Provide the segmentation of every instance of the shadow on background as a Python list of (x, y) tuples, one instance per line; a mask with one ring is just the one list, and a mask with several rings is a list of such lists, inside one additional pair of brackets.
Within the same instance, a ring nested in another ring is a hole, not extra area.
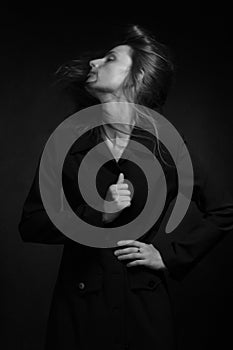
[[(164, 114), (175, 126), (185, 134), (187, 140), (206, 161), (206, 168), (225, 183), (229, 191), (233, 191), (231, 179), (233, 174), (232, 158), (233, 154), (232, 139), (232, 53), (227, 10), (209, 12), (203, 13), (203, 9), (189, 10), (163, 11), (157, 8), (157, 12), (149, 16), (147, 11), (129, 16), (95, 15), (94, 10), (85, 15), (80, 11), (65, 11), (57, 6), (56, 9), (15, 9), (2, 12), (1, 47), (2, 51), (1, 64), (1, 172), (2, 176), (1, 197), (2, 201), (1, 210), (2, 215), (0, 224), (1, 232), (1, 310), (3, 329), (1, 340), (2, 349), (42, 350), (52, 293), (58, 270), (63, 246), (23, 243), (17, 230), (23, 204), (32, 181), (39, 156), (49, 135), (65, 117), (75, 112), (77, 107), (71, 98), (55, 85), (53, 73), (64, 61), (74, 58), (84, 49), (96, 48), (98, 40), (105, 44), (114, 34), (114, 24), (126, 23), (130, 22), (145, 25), (156, 33), (158, 40), (168, 44), (175, 54), (177, 69), (176, 79), (165, 109)], [(182, 283), (171, 281), (180, 341), (180, 350), (210, 349), (214, 346), (230, 349), (233, 344), (229, 320), (232, 314), (232, 275), (233, 257), (232, 250), (233, 238), (230, 234), (202, 260)]]

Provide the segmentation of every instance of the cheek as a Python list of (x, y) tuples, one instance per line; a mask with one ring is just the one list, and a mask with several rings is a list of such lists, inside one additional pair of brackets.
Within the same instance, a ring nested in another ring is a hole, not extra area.
[(115, 68), (110, 69), (107, 71), (105, 71), (102, 77), (105, 81), (107, 83), (112, 86), (117, 88), (118, 87), (122, 84), (125, 79), (127, 75), (127, 70), (124, 68), (117, 67)]

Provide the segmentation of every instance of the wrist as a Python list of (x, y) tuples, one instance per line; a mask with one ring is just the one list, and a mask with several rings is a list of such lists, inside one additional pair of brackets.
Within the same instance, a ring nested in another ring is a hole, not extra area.
[(103, 222), (106, 222), (107, 223), (112, 221), (118, 216), (117, 213), (103, 213), (102, 218)]

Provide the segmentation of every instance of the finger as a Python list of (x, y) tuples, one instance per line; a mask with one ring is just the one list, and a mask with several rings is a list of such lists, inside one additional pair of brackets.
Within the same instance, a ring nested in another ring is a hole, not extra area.
[(127, 196), (120, 196), (116, 194), (113, 195), (113, 199), (116, 203), (117, 202), (118, 205), (127, 205), (125, 204), (130, 205), (131, 203), (131, 198)]
[(141, 265), (145, 265), (145, 260), (136, 260), (131, 262), (130, 262), (127, 264), (125, 265), (128, 267), (136, 266)]
[(115, 187), (117, 191), (118, 189), (118, 191), (122, 189), (126, 189), (127, 191), (128, 187), (128, 184), (126, 183), (119, 183), (121, 184), (116, 184)]
[(127, 245), (138, 247), (139, 247), (139, 248), (144, 246), (145, 244), (141, 242), (133, 240), (120, 240), (122, 241), (118, 241), (117, 244), (118, 246)]
[(130, 196), (131, 192), (129, 190), (125, 189), (118, 189), (117, 191), (120, 196), (122, 195), (126, 195)]
[(118, 256), (122, 254), (138, 253), (138, 248), (134, 247), (129, 247), (131, 248), (119, 249), (114, 252), (114, 253), (117, 257)]
[(112, 194), (117, 194), (119, 192), (123, 191), (127, 191), (128, 189), (128, 185), (126, 184), (122, 184), (118, 185), (111, 185), (111, 186), (110, 190)]
[(124, 174), (122, 173), (121, 172), (118, 178), (117, 184), (122, 184), (124, 181)]
[(126, 201), (130, 201), (132, 199), (128, 196), (121, 196), (119, 193), (118, 196), (118, 201), (122, 202)]
[(141, 258), (139, 259), (144, 259), (143, 255), (140, 253), (130, 253), (132, 254), (121, 255), (117, 257), (119, 260), (133, 259), (137, 259)]

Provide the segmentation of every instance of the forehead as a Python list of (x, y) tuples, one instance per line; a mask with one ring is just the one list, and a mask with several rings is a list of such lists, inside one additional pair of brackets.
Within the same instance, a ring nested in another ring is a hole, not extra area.
[(121, 45), (117, 46), (111, 49), (110, 51), (117, 54), (118, 55), (122, 57), (126, 57), (127, 56), (131, 57), (131, 52), (132, 50), (130, 46), (128, 45)]

